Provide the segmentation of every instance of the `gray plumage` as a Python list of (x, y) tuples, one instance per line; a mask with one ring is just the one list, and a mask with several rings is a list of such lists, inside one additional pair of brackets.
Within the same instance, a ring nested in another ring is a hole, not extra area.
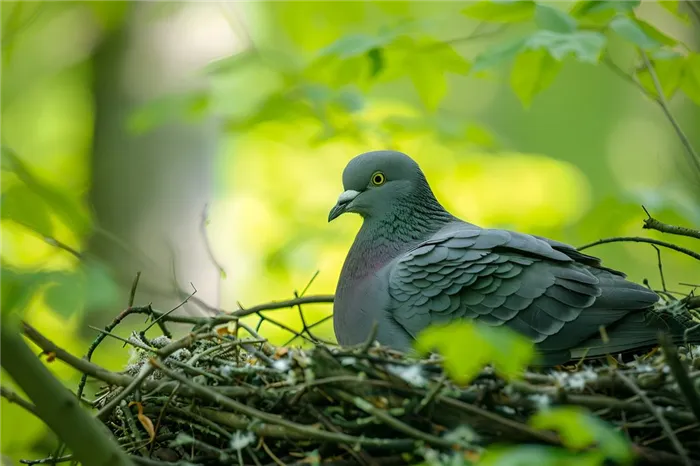
[[(364, 220), (345, 261), (337, 287), (334, 306), (334, 329), (340, 345), (360, 344), (367, 338), (375, 321), (378, 325), (377, 341), (406, 351), (421, 330), (434, 323), (447, 323), (456, 319), (473, 319), (491, 326), (507, 326), (532, 339), (546, 364), (562, 363), (587, 351), (588, 356), (625, 351), (654, 344), (660, 329), (665, 329), (669, 322), (649, 322), (648, 311), (658, 299), (657, 295), (643, 286), (627, 281), (622, 273), (603, 267), (597, 258), (581, 253), (571, 246), (541, 237), (504, 230), (481, 228), (452, 216), (437, 201), (418, 165), (405, 154), (392, 151), (375, 151), (356, 156), (343, 172), (344, 192), (329, 215), (329, 221), (346, 212), (359, 213)], [(606, 327), (609, 341), (605, 343), (600, 338), (600, 326)]]

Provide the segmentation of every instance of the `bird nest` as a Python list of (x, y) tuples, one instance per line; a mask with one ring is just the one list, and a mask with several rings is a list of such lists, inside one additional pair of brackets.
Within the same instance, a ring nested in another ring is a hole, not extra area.
[[(467, 384), (455, 384), (444, 370), (440, 355), (422, 359), (371, 343), (345, 349), (318, 342), (302, 347), (273, 346), (234, 315), (190, 319), (155, 311), (148, 307), (129, 307), (100, 336), (87, 355), (130, 313), (150, 314), (164, 334), (146, 339), (145, 332), (133, 333), (127, 340), (132, 355), (128, 366), (120, 374), (106, 371), (85, 360), (72, 357), (26, 329), (26, 334), (46, 350), (89, 375), (105, 382), (91, 404), (135, 464), (230, 465), (352, 464), (367, 465), (410, 464), (469, 464), (481, 460), (493, 465), (512, 452), (528, 464), (595, 453), (621, 463), (633, 461), (649, 464), (700, 464), (700, 401), (697, 387), (700, 376), (700, 348), (667, 345), (623, 363), (615, 359), (524, 372), (520, 377), (506, 380), (487, 366)], [(165, 323), (189, 320), (194, 326), (180, 339), (173, 338)]]

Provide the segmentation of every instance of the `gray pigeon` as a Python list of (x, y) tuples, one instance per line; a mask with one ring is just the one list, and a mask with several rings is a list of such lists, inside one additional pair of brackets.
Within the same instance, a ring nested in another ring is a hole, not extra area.
[[(344, 191), (329, 214), (328, 222), (347, 212), (361, 214), (363, 222), (344, 263), (337, 287), (334, 306), (334, 329), (340, 345), (357, 345), (367, 339), (376, 321), (378, 326), (377, 342), (401, 350), (408, 350), (419, 332), (431, 324), (446, 323), (459, 319), (473, 319), (491, 326), (508, 326), (534, 341), (543, 365), (560, 364), (583, 355), (588, 357), (619, 353), (651, 346), (657, 339), (659, 331), (681, 326), (676, 323), (650, 319), (649, 311), (659, 298), (656, 294), (644, 287), (626, 280), (624, 274), (602, 266), (599, 259), (579, 252), (572, 246), (545, 238), (506, 230), (482, 228), (454, 217), (438, 202), (418, 164), (405, 154), (393, 151), (375, 151), (362, 154), (351, 160), (343, 172)], [(608, 340), (603, 342), (600, 327), (605, 327)], [(683, 329), (677, 328), (671, 332), (682, 335)]]

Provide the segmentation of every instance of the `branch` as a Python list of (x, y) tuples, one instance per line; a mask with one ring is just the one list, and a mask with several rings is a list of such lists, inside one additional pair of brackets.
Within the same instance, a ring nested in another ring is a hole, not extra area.
[(189, 387), (199, 396), (226, 408), (263, 421), (267, 423), (278, 425), (287, 429), (291, 432), (303, 435), (311, 438), (338, 443), (346, 443), (372, 447), (380, 447), (403, 450), (414, 448), (414, 442), (410, 440), (400, 440), (364, 437), (355, 437), (350, 435), (325, 431), (309, 426), (290, 421), (280, 416), (262, 411), (227, 397), (203, 385), (196, 383), (180, 374), (173, 371), (163, 366), (159, 361), (152, 359), (151, 363), (169, 377)]
[(26, 343), (19, 332), (5, 320), (2, 325), (0, 343), (0, 350), (4, 356), (1, 361), (3, 368), (27, 395), (34, 404), (38, 415), (72, 451), (76, 459), (83, 464), (99, 466), (130, 466), (132, 463), (103, 424), (94, 418), (80, 406), (79, 400), (57, 380)]
[(683, 364), (678, 357), (676, 347), (670, 341), (667, 335), (663, 334), (660, 337), (660, 345), (664, 354), (667, 363), (679, 387), (679, 389), (685, 398), (687, 404), (699, 422), (700, 420), (700, 396), (694, 386)]
[(636, 242), (653, 244), (665, 247), (687, 255), (700, 261), (700, 254), (694, 252), (690, 250), (673, 244), (658, 240), (640, 237), (614, 237), (612, 238), (602, 239), (576, 248), (580, 251), (602, 244), (618, 242)]
[(39, 416), (34, 405), (24, 399), (17, 394), (12, 390), (4, 386), (0, 386), (0, 396), (6, 399), (11, 403), (16, 404), (32, 414), (38, 418)]
[(690, 228), (667, 224), (653, 218), (644, 206), (642, 207), (649, 218), (645, 219), (644, 220), (643, 228), (659, 231), (659, 232), (700, 239), (700, 230), (692, 229)]
[(648, 56), (644, 50), (640, 49), (640, 54), (649, 73), (659, 98), (656, 101), (662, 109), (668, 120), (669, 120), (681, 141), (697, 171), (700, 175), (700, 157), (695, 151), (687, 137), (671, 112), (660, 82), (653, 66)]
[(686, 466), (692, 466), (692, 462), (688, 456), (687, 452), (674, 433), (664, 416), (660, 408), (656, 407), (643, 391), (629, 378), (620, 372), (615, 372), (616, 376), (620, 378), (641, 400), (648, 408), (650, 413), (654, 416), (662, 427), (668, 438)]

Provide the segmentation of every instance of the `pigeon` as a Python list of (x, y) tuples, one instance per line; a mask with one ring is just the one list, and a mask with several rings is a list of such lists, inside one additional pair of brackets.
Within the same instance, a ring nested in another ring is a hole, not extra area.
[(356, 213), (363, 217), (363, 222), (346, 257), (337, 285), (333, 308), (334, 331), (339, 345), (348, 346), (364, 343), (375, 330), (376, 342), (401, 351), (410, 351), (419, 333), (430, 325), (445, 324), (464, 319), (495, 327), (507, 327), (532, 340), (542, 365), (558, 365), (580, 357), (598, 357), (653, 347), (660, 331), (669, 331), (676, 339), (683, 338), (684, 328), (678, 322), (655, 318), (652, 311), (660, 296), (645, 287), (627, 280), (625, 274), (602, 265), (600, 259), (583, 253), (567, 244), (538, 236), (500, 229), (483, 228), (453, 216), (438, 201), (418, 164), (405, 153), (382, 150), (360, 154), (349, 162), (341, 176), (344, 190), (329, 213), (329, 222), (346, 213)]

